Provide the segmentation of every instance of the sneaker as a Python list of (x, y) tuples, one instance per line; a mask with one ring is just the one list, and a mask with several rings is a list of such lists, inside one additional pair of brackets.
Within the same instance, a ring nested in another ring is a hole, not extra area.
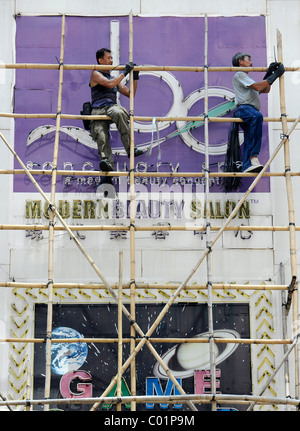
[(251, 165), (243, 172), (255, 172), (255, 173), (259, 172), (263, 169), (263, 165), (261, 165), (257, 157), (253, 157), (250, 159)]
[(252, 165), (247, 168), (244, 172), (244, 173), (248, 173), (251, 172), (256, 173), (260, 172), (263, 168), (263, 165), (259, 165), (261, 164), (257, 165)]
[(252, 157), (250, 160), (252, 166), (262, 166), (257, 157)]
[[(142, 149), (135, 148), (134, 151), (134, 157), (138, 157), (142, 155), (143, 153), (144, 155), (144, 151), (140, 150)], [(130, 154), (128, 156), (130, 159)]]
[(107, 172), (112, 171), (113, 171), (113, 167), (111, 165), (108, 161), (104, 159), (105, 160), (101, 160), (99, 166), (101, 171)]
[(113, 185), (112, 178), (113, 177), (104, 176), (106, 177), (101, 177), (101, 179), (99, 185), (106, 184), (108, 184)]

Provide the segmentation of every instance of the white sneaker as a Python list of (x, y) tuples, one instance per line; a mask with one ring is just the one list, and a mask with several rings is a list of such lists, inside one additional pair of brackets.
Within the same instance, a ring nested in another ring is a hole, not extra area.
[(250, 160), (252, 166), (262, 166), (257, 157), (252, 157)]
[(250, 159), (251, 164), (244, 172), (244, 173), (251, 172), (259, 172), (263, 169), (263, 165), (261, 165), (257, 157), (254, 157)]

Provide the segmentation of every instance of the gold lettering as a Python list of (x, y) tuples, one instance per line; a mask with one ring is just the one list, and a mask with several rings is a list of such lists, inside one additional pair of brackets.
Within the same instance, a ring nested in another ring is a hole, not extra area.
[(241, 218), (245, 217), (247, 219), (251, 218), (250, 217), (250, 208), (249, 201), (245, 201), (242, 205), (240, 209), (239, 210), (238, 217)]
[(99, 199), (97, 200), (98, 204), (98, 210), (99, 208), (98, 214), (98, 218), (102, 218), (102, 214), (103, 212), (103, 217), (107, 219), (109, 218), (108, 206), (108, 202), (107, 200), (103, 200)]
[(81, 207), (82, 203), (81, 200), (73, 200), (73, 208), (72, 217), (75, 219), (80, 219), (81, 217)]
[(36, 201), (30, 200), (26, 200), (25, 213), (25, 218), (27, 219), (32, 218), (36, 218), (40, 219), (41, 217), (41, 200), (34, 200)]
[(88, 218), (95, 219), (95, 205), (94, 201), (90, 200), (84, 200), (84, 205), (83, 216), (86, 220)]
[(199, 199), (195, 199), (191, 201), (190, 207), (191, 211), (190, 214), (191, 218), (195, 219), (200, 218), (202, 213), (201, 212), (201, 202)]
[(70, 216), (70, 205), (69, 201), (65, 200), (59, 200), (59, 204), (58, 208), (59, 214), (60, 214), (62, 218), (69, 218)]
[(236, 206), (236, 202), (233, 200), (227, 200), (225, 203), (225, 217), (228, 218)]
[(215, 206), (216, 210), (216, 219), (223, 219), (224, 217), (224, 213), (222, 213), (221, 208), (221, 202), (220, 200), (216, 200)]
[[(214, 210), (213, 205), (213, 203), (214, 202), (210, 201), (209, 202), (208, 214), (210, 218), (215, 218)], [(204, 218), (206, 218), (207, 212), (207, 204), (205, 201), (204, 210)]]

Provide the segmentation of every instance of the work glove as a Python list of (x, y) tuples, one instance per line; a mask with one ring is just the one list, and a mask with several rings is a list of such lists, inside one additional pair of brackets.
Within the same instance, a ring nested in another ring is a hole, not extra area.
[(280, 63), (276, 70), (266, 79), (269, 83), (271, 85), (273, 84), (275, 80), (281, 76), (282, 76), (285, 71), (284, 65)]
[[(139, 80), (139, 71), (133, 71), (133, 79), (135, 80)], [(135, 62), (134, 64), (133, 62), (134, 66), (136, 66)]]
[(281, 63), (277, 62), (271, 62), (269, 66), (267, 71), (263, 79), (266, 80), (269, 76), (273, 75), (272, 74), (278, 67)]
[(130, 62), (126, 64), (125, 68), (123, 74), (124, 72), (124, 76), (125, 76), (131, 72), (134, 67), (134, 63), (132, 62)]

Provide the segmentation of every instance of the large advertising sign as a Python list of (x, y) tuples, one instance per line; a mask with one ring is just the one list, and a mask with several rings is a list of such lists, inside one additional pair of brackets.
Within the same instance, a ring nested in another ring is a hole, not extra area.
[[(136, 160), (136, 172), (202, 172), (205, 149), (204, 128), (202, 122), (173, 121), (157, 122), (155, 117), (201, 116), (204, 112), (204, 74), (199, 72), (169, 71), (142, 71), (140, 75), (134, 106), (134, 115), (153, 117), (153, 121), (134, 121), (134, 137), (136, 145), (146, 152)], [(134, 16), (133, 21), (133, 61), (139, 65), (172, 66), (204, 66), (204, 50), (205, 30), (203, 17), (144, 17)], [(129, 26), (128, 17), (78, 17), (66, 16), (64, 64), (96, 64), (95, 52), (103, 46), (113, 49), (114, 65), (125, 65), (129, 59)], [(231, 66), (231, 59), (236, 52), (244, 51), (252, 55), (254, 65), (267, 66), (266, 49), (265, 20), (263, 16), (245, 17), (208, 17), (208, 66)], [(57, 193), (97, 193), (100, 177), (89, 176), (89, 170), (99, 170), (99, 158), (96, 145), (80, 120), (61, 120), (58, 162), (58, 170), (86, 170), (86, 177), (58, 176), (57, 183)], [(22, 17), (17, 17), (16, 60), (20, 63), (59, 63), (61, 26), (61, 17)], [(16, 72), (15, 113), (56, 114), (59, 71), (55, 70), (35, 69), (21, 69)], [(15, 124), (15, 150), (30, 169), (51, 169), (55, 129), (55, 120), (42, 118), (30, 119), (17, 118)], [(89, 84), (91, 70), (65, 70), (63, 78), (62, 113), (69, 114), (79, 114), (83, 103), (91, 99)], [(234, 107), (234, 96), (232, 82), (233, 72), (210, 72), (208, 86), (208, 107), (210, 116), (232, 116)], [(210, 172), (223, 171), (230, 123), (209, 123), (209, 134)], [(136, 184), (147, 186), (148, 191), (154, 185), (159, 187), (162, 192), (170, 185), (192, 185), (199, 192), (203, 192), (204, 178), (151, 178), (145, 177), (136, 178)], [(129, 171), (129, 160), (122, 145), (119, 133), (112, 124), (110, 136), (116, 167), (118, 171)], [(14, 192), (32, 193), (36, 191), (34, 185), (22, 175), (14, 177)], [(260, 159), (262, 163), (267, 162), (269, 153), (267, 127), (265, 124)], [(211, 193), (224, 193), (219, 178), (212, 178), (210, 186)], [(269, 192), (269, 179), (263, 178), (253, 191), (259, 193)], [(50, 191), (51, 177), (43, 175), (36, 178), (45, 191)], [(267, 117), (267, 95), (261, 95), (261, 110)], [(129, 111), (129, 100), (121, 94), (120, 103)], [(244, 179), (240, 191), (246, 191), (252, 179)], [(252, 73), (254, 80), (262, 80), (261, 73)], [(117, 191), (119, 187), (119, 177), (112, 180)]]
[[(100, 397), (117, 373), (118, 361), (118, 309), (116, 305), (89, 305), (54, 305), (51, 359), (51, 398), (78, 398), (78, 404), (63, 404), (52, 408), (58, 407), (64, 410), (90, 410), (90, 405), (80, 404), (80, 398)], [(210, 360), (208, 343), (176, 343), (176, 338), (208, 338), (208, 309), (206, 304), (174, 304), (153, 333), (153, 338), (161, 338), (163, 342), (155, 342), (153, 345), (183, 389), (188, 394), (206, 394), (211, 392)], [(251, 393), (251, 372), (250, 345), (234, 343), (217, 343), (215, 348), (216, 366), (216, 384), (218, 393), (229, 394), (238, 394)], [(137, 395), (179, 395), (179, 392), (164, 370), (145, 345), (136, 357)], [(215, 338), (250, 338), (249, 305), (241, 303), (237, 304), (214, 304), (213, 311)], [(35, 344), (34, 359), (34, 399), (42, 399), (45, 382), (45, 344)], [(136, 309), (136, 318), (142, 330), (146, 331), (152, 320), (158, 316), (164, 305), (158, 304), (137, 304)], [(46, 335), (47, 305), (35, 304), (35, 336), (40, 339)], [(190, 410), (186, 404), (146, 403), (137, 405), (137, 410)], [(87, 343), (77, 342), (55, 343), (55, 338), (102, 338), (115, 339), (114, 343), (109, 342)], [(130, 395), (130, 366), (123, 375), (122, 386), (122, 396)], [(125, 317), (122, 324), (122, 337), (130, 339), (130, 324)], [(123, 364), (130, 354), (129, 343), (123, 343)], [(99, 410), (115, 410), (116, 406), (110, 403), (100, 405)], [(242, 406), (227, 406), (222, 408), (242, 410)], [(199, 410), (211, 409), (207, 404), (197, 406)], [(115, 396), (115, 387), (108, 396)], [(130, 410), (130, 403), (122, 407)]]

